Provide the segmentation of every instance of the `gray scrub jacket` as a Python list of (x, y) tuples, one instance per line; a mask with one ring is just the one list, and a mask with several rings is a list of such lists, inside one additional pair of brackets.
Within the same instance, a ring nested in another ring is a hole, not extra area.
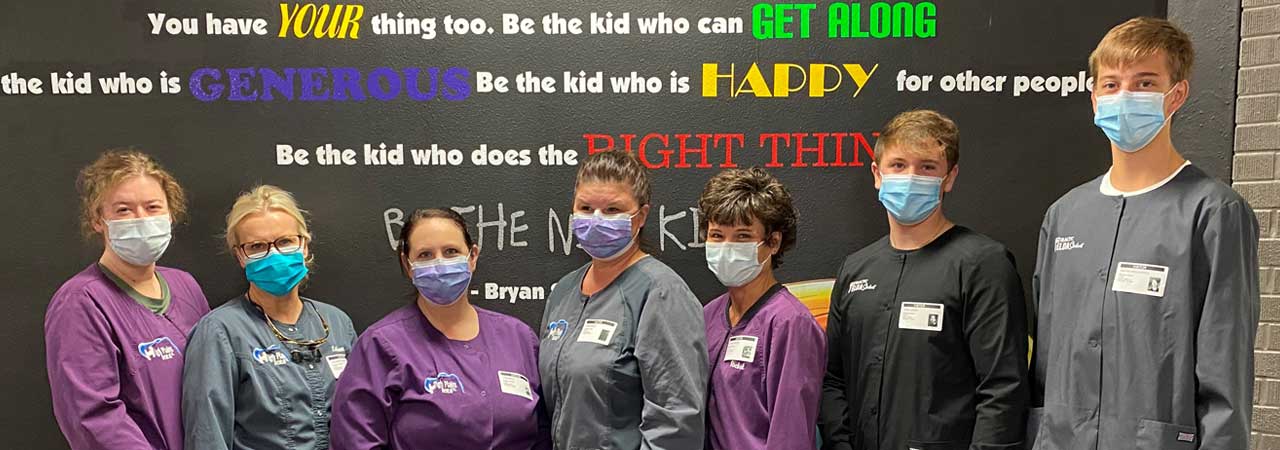
[(1185, 166), (1162, 185), (1146, 192), (1121, 195), (1110, 190), (1106, 175), (1072, 190), (1050, 207), (1043, 221), (1033, 288), (1039, 314), (1033, 361), (1032, 398), (1034, 409), (1028, 424), (1036, 450), (1130, 449), (1147, 450), (1241, 450), (1249, 448), (1254, 342), (1259, 315), (1258, 222), (1248, 204), (1232, 189), (1193, 166)]
[(317, 310), (331, 328), (329, 338), (320, 348), (320, 360), (299, 361), (292, 358), (290, 351), (297, 348), (282, 343), (271, 331), (262, 312), (243, 295), (213, 310), (196, 325), (188, 343), (184, 370), (182, 409), (186, 450), (323, 450), (329, 448), (330, 407), (336, 378), (345, 367), (347, 354), (353, 346), (356, 336), (352, 322), (345, 313), (333, 306), (307, 299), (297, 324), (274, 323), (277, 329), (290, 339), (309, 340), (325, 336)]
[(539, 363), (543, 394), (552, 415), (552, 435), (556, 450), (600, 449), (609, 450), (686, 450), (703, 448), (705, 425), (704, 411), (708, 366), (702, 306), (683, 281), (672, 269), (650, 256), (631, 265), (608, 286), (590, 297), (581, 294), (581, 283), (589, 265), (563, 276), (550, 294), (542, 321)]

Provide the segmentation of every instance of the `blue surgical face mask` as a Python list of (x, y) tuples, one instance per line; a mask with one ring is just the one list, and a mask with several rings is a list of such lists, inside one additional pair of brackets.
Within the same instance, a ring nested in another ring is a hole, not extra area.
[(424, 298), (437, 305), (446, 306), (456, 303), (460, 299), (470, 283), (472, 276), (468, 254), (452, 258), (438, 259), (411, 264), (413, 283)]
[(265, 258), (249, 261), (245, 266), (246, 279), (262, 290), (277, 297), (290, 293), (308, 273), (302, 250), (283, 254), (273, 248)]
[(571, 225), (575, 236), (583, 248), (592, 258), (603, 261), (611, 260), (623, 254), (635, 242), (632, 233), (632, 219), (637, 213), (629, 215), (625, 214), (603, 215), (598, 209), (593, 214), (574, 213), (571, 219)]
[(1165, 93), (1155, 92), (1139, 92), (1121, 91), (1115, 94), (1097, 97), (1097, 106), (1094, 122), (1120, 150), (1130, 154), (1146, 147), (1163, 128), (1167, 121), (1164, 111)]
[(898, 223), (905, 225), (914, 225), (920, 223), (936, 210), (940, 204), (941, 186), (944, 178), (927, 176), (900, 174), (882, 174), (878, 197), (889, 213)]

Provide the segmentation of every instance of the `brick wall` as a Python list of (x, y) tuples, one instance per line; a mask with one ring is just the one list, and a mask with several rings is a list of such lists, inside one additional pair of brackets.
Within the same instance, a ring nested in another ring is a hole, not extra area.
[(1256, 368), (1252, 448), (1259, 450), (1280, 450), (1280, 235), (1277, 231), (1280, 226), (1280, 179), (1280, 94), (1280, 0), (1242, 0), (1241, 34), (1236, 112), (1236, 130), (1232, 177), (1234, 187), (1248, 200), (1256, 212), (1261, 228), (1260, 251), (1262, 306), (1256, 345)]

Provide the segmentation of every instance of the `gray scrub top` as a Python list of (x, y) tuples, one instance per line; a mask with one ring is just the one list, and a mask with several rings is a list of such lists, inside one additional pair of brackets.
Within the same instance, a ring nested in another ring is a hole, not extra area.
[(1185, 166), (1161, 185), (1143, 192), (1116, 196), (1104, 175), (1071, 191), (1050, 207), (1043, 221), (1033, 286), (1038, 322), (1032, 370), (1032, 400), (1034, 408), (1028, 424), (1036, 450), (1114, 449), (1163, 450), (1239, 450), (1249, 448), (1254, 342), (1259, 316), (1258, 221), (1247, 203), (1232, 189), (1193, 166)]
[(336, 378), (345, 367), (347, 354), (353, 346), (356, 336), (352, 322), (344, 312), (331, 305), (303, 298), (304, 307), (297, 324), (274, 322), (277, 329), (290, 339), (309, 340), (325, 336), (317, 310), (331, 328), (328, 340), (319, 347), (322, 356), (316, 361), (294, 361), (289, 350), (299, 348), (281, 343), (268, 326), (264, 314), (242, 295), (209, 312), (194, 328), (187, 349), (183, 380), (182, 408), (186, 450), (265, 450), (274, 449), (321, 450), (329, 448), (330, 407)]
[(552, 436), (556, 449), (659, 450), (686, 450), (703, 448), (705, 425), (704, 411), (708, 366), (702, 306), (675, 271), (650, 256), (630, 266), (608, 286), (590, 297), (581, 294), (581, 285), (589, 264), (561, 278), (549, 296), (542, 323), (539, 362), (544, 398), (552, 415)]

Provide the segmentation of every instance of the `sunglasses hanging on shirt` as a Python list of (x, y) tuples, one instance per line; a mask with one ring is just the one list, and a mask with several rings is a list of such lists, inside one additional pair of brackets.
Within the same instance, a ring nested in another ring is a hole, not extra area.
[(330, 335), (330, 326), (314, 305), (310, 307), (321, 322), (324, 332), (324, 336), (318, 339), (294, 339), (283, 334), (275, 325), (273, 320), (267, 316), (261, 306), (254, 302), (250, 297), (250, 302), (261, 312), (270, 330), (280, 342), (291, 348), (289, 352), (291, 361), (298, 363), (322, 362), (323, 356), (319, 347), (325, 343)]

